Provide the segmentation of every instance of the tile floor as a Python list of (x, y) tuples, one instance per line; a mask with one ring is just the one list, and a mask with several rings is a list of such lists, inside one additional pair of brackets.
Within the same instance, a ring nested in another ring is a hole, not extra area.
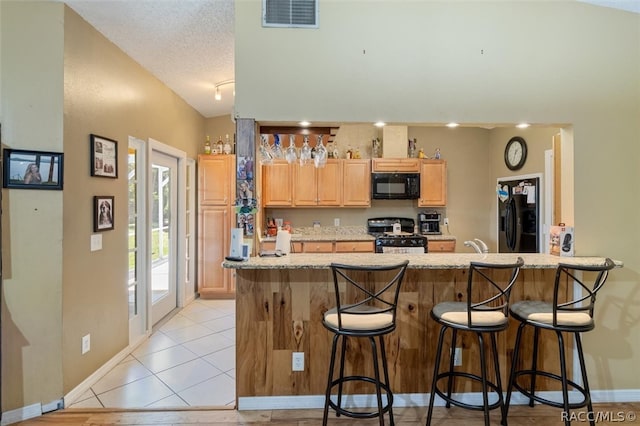
[(101, 379), (68, 408), (162, 408), (195, 406), (202, 407), (220, 407), (235, 408), (235, 300), (210, 300), (196, 299), (163, 324), (141, 345)]

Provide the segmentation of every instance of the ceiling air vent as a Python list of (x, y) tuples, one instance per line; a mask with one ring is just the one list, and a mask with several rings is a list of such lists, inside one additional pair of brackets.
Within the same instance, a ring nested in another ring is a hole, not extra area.
[(289, 27), (318, 28), (318, 0), (263, 0), (263, 27)]

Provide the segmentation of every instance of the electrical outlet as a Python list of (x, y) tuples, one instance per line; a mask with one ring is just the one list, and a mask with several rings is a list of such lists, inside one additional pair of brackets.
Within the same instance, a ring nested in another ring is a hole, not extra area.
[(340, 218), (334, 218), (334, 225), (335, 227), (339, 227), (340, 225)]
[(461, 347), (457, 347), (455, 348), (454, 357), (454, 366), (461, 366), (462, 364), (462, 349)]
[(448, 226), (449, 224), (449, 219), (445, 217), (443, 220), (445, 226)]
[(90, 334), (88, 334), (82, 337), (82, 354), (84, 354), (90, 351)]
[(304, 352), (293, 352), (292, 355), (292, 371), (304, 371)]

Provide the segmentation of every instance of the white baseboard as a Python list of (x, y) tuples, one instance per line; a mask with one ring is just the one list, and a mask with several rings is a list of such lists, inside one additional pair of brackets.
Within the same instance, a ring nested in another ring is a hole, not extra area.
[[(308, 396), (279, 396), (257, 397), (242, 397), (238, 399), (238, 410), (293, 409), (319, 409), (324, 407), (324, 395), (312, 395)], [(109, 371), (130, 353), (130, 349), (128, 348), (122, 351), (106, 364), (66, 395), (64, 401), (70, 404), (83, 394), (105, 374)], [(594, 403), (607, 403), (640, 402), (640, 389), (628, 389), (624, 390), (596, 390), (590, 392)], [(34, 404), (2, 413), (2, 420), (0, 424), (3, 426), (40, 416), (43, 412), (43, 404)], [(429, 393), (419, 394), (394, 394), (394, 407), (427, 407), (429, 400)], [(353, 395), (345, 398), (345, 402), (354, 407), (367, 407), (374, 406), (374, 395)], [(470, 393), (463, 396), (461, 400), (467, 403), (476, 404), (481, 403), (481, 393)], [(528, 405), (528, 400), (521, 393), (513, 393), (511, 404), (516, 405)], [(541, 392), (540, 395), (549, 399), (556, 399), (561, 398), (560, 392)], [(444, 406), (444, 401), (437, 396), (433, 405), (438, 406)]]
[(7, 425), (32, 418), (40, 416), (42, 413), (42, 407), (40, 403), (34, 404), (24, 407), (8, 411), (2, 413), (2, 418), (1, 425)]
[[(311, 395), (307, 396), (278, 396), (256, 397), (238, 397), (238, 410), (294, 409), (318, 409), (324, 407), (324, 395)], [(592, 401), (596, 403), (607, 403), (640, 402), (640, 390), (627, 389), (629, 390), (619, 390), (605, 391), (597, 390), (591, 391)], [(426, 407), (429, 402), (430, 393), (414, 394), (394, 394), (394, 407)], [(346, 405), (354, 407), (376, 407), (374, 395), (351, 395), (343, 397)], [(482, 404), (482, 393), (468, 393), (457, 397), (463, 402), (469, 404)], [(518, 392), (511, 395), (511, 405), (528, 405), (528, 399)], [(539, 395), (545, 398), (553, 400), (561, 400), (563, 394), (555, 392), (540, 392)], [(436, 395), (434, 406), (444, 406), (444, 401)], [(570, 391), (570, 400), (573, 394), (579, 399), (580, 393)]]
[(120, 363), (125, 358), (139, 345), (148, 339), (149, 335), (145, 334), (137, 341), (122, 350), (103, 365), (86, 379), (64, 396), (64, 406), (67, 407), (76, 401), (86, 392), (99, 380)]

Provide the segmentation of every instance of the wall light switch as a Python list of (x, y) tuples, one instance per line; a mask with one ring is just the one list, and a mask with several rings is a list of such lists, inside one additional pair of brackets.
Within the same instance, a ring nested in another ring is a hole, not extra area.
[(334, 225), (335, 227), (339, 227), (340, 225), (340, 218), (334, 218)]
[(83, 336), (82, 341), (82, 354), (84, 354), (90, 351), (90, 334), (86, 334), (88, 335)]
[(102, 235), (100, 234), (92, 234), (91, 237), (90, 243), (91, 247), (91, 251), (95, 251), (103, 249), (102, 248)]

